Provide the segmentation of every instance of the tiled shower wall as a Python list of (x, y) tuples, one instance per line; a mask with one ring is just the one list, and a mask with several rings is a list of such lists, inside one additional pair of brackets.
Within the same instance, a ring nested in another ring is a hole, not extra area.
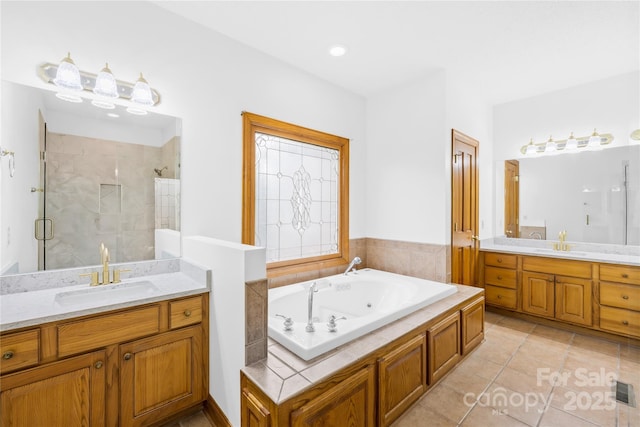
[(155, 168), (164, 167), (167, 157), (163, 157), (163, 148), (118, 142), (49, 132), (47, 136), (47, 178), (46, 217), (54, 219), (54, 239), (46, 242), (46, 268), (66, 268), (100, 264), (99, 246), (102, 241), (110, 250), (112, 262), (123, 262), (150, 259), (154, 258), (154, 184)]
[[(440, 282), (449, 283), (451, 278), (450, 263), (450, 247), (446, 245), (439, 245), (368, 238), (350, 239), (349, 248), (349, 259), (359, 256), (363, 261), (357, 268), (371, 268)], [(317, 270), (269, 279), (269, 288), (320, 278), (344, 272), (346, 265), (322, 270)]]

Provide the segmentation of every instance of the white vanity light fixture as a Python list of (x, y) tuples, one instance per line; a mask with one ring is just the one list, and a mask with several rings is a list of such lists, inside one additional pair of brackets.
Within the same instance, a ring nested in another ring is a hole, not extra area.
[(115, 79), (113, 74), (107, 65), (97, 74), (86, 72), (78, 69), (69, 54), (58, 65), (51, 63), (43, 63), (38, 69), (39, 76), (47, 83), (53, 84), (60, 89), (56, 96), (69, 102), (82, 102), (80, 95), (84, 91), (91, 92), (92, 105), (102, 108), (111, 109), (116, 108), (113, 101), (118, 98), (130, 101), (135, 114), (146, 114), (146, 108), (154, 106), (160, 103), (160, 95), (155, 89), (151, 88), (146, 80), (141, 76), (135, 84)]
[(583, 151), (599, 150), (604, 148), (613, 142), (614, 138), (612, 134), (598, 134), (595, 129), (591, 136), (575, 137), (572, 131), (569, 138), (565, 140), (553, 140), (551, 136), (548, 141), (537, 143), (531, 139), (528, 144), (521, 146), (520, 151), (523, 155), (528, 156), (540, 154), (541, 155), (552, 155), (566, 153), (573, 153)]

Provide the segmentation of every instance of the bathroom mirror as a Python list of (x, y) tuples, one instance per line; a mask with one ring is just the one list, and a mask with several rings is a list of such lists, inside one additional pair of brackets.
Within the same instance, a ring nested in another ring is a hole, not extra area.
[[(509, 170), (515, 162), (519, 168), (515, 195), (518, 199), (518, 238), (556, 240), (560, 231), (567, 230), (567, 240), (578, 242), (629, 245), (640, 245), (640, 145), (635, 144), (590, 151), (525, 158), (503, 162), (496, 166), (497, 194), (505, 194), (504, 205), (496, 207), (496, 215), (508, 215), (513, 209), (514, 186), (504, 185), (509, 183)], [(506, 235), (510, 238), (509, 227), (506, 227)], [(508, 218), (504, 218), (508, 226)]]
[(99, 247), (102, 242), (109, 250), (111, 263), (136, 261), (180, 256), (180, 119), (150, 112), (146, 115), (132, 115), (121, 104), (112, 109), (96, 108), (87, 98), (81, 103), (71, 103), (57, 98), (55, 92), (2, 81), (2, 144), (15, 152), (15, 174), (11, 178), (3, 163), (2, 168), (0, 219), (2, 246), (0, 253), (0, 274), (15, 274), (35, 271), (96, 265), (100, 263)]

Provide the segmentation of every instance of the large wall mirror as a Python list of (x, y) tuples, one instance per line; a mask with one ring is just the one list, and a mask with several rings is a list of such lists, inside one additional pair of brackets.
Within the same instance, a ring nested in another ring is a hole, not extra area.
[(629, 245), (640, 245), (640, 145), (635, 144), (590, 151), (508, 160), (501, 165), (504, 172), (504, 182), (498, 183), (503, 187), (497, 190), (504, 193), (505, 236), (510, 237), (557, 240), (559, 231), (567, 230), (567, 240), (578, 242)]
[(99, 246), (103, 242), (109, 249), (111, 262), (127, 262), (180, 256), (180, 151), (181, 123), (179, 119), (150, 112), (146, 115), (132, 115), (122, 105), (108, 111), (92, 106), (89, 99), (77, 104), (57, 99), (55, 92), (2, 81), (2, 145), (15, 152), (15, 171), (11, 178), (3, 162), (2, 169), (0, 219), (2, 240), (0, 274), (11, 274), (100, 264)]

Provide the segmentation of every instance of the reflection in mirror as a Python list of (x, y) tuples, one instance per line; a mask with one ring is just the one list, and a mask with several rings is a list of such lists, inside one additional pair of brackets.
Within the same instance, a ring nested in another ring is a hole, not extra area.
[[(180, 222), (180, 119), (152, 113), (142, 116), (128, 114), (121, 105), (111, 110), (98, 109), (87, 101), (77, 104), (59, 100), (53, 92), (2, 81), (3, 142), (16, 153), (17, 167), (13, 179), (2, 170), (0, 223), (2, 227), (2, 250), (0, 254), (0, 274), (8, 274), (100, 264), (99, 246), (102, 242), (108, 249), (112, 263), (180, 256), (179, 236)], [(173, 245), (158, 247), (157, 240), (174, 242)]]
[[(558, 232), (567, 230), (567, 240), (577, 242), (635, 245), (640, 245), (640, 145), (630, 145), (600, 150), (571, 154), (519, 159), (517, 163), (519, 168), (518, 187), (519, 207), (518, 238), (557, 240)], [(508, 177), (505, 173), (505, 224), (507, 224), (508, 207), (513, 205), (513, 189), (508, 191)]]

